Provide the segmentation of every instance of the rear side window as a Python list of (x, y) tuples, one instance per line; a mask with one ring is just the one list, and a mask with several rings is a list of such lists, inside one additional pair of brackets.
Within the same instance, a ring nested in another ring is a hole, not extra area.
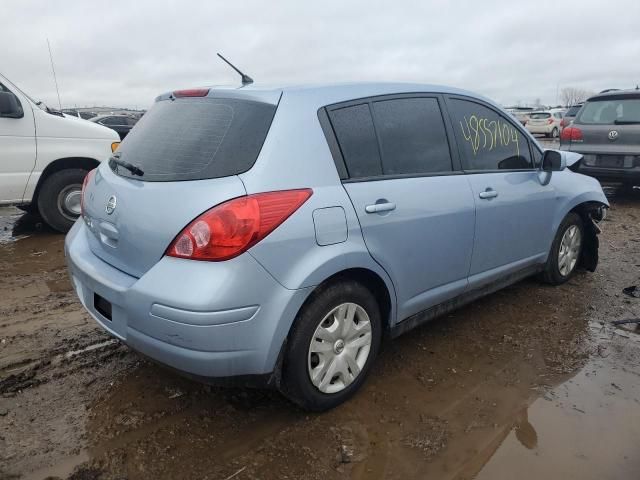
[(571, 117), (575, 117), (582, 105), (576, 105), (569, 107), (566, 113), (565, 112), (565, 116)]
[(528, 140), (512, 122), (492, 109), (478, 103), (471, 101), (456, 99), (450, 99), (448, 103), (457, 143), (462, 156), (463, 168), (467, 170), (500, 170), (529, 169), (533, 168), (529, 148)]
[(253, 166), (261, 149), (276, 111), (276, 105), (238, 99), (220, 99), (203, 97), (159, 101), (137, 122), (136, 127), (124, 140), (118, 149), (120, 159), (137, 166), (145, 172), (142, 177), (133, 176), (126, 168), (117, 167), (117, 174), (147, 181), (174, 181), (208, 179), (233, 175), (245, 172)]
[(402, 98), (372, 102), (376, 129), (380, 142), (383, 170), (385, 175), (419, 174), (452, 171), (451, 157), (442, 115), (436, 98)]
[(640, 123), (640, 98), (633, 98), (625, 99), (615, 98), (611, 99), (603, 98), (587, 102), (576, 120), (576, 123), (585, 124), (600, 124), (604, 125), (623, 124), (633, 124)]
[(352, 106), (334, 108), (328, 112), (350, 178), (372, 177), (386, 175), (390, 176), (447, 172), (452, 170), (451, 156), (441, 111), (437, 99), (424, 97), (379, 100)]
[(336, 109), (328, 112), (350, 177), (355, 178), (378, 176), (382, 174), (382, 166), (373, 122), (368, 103)]

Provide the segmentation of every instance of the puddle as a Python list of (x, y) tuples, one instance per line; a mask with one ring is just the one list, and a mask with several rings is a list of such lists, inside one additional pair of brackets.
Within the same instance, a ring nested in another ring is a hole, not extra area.
[(42, 219), (37, 215), (25, 212), (17, 208), (11, 207), (0, 207), (0, 245), (14, 242), (37, 233), (53, 233), (53, 231), (43, 223)]
[(538, 480), (542, 478), (610, 479), (632, 479), (640, 477), (640, 391), (638, 370), (633, 371), (612, 363), (606, 360), (590, 363), (573, 378), (552, 390), (542, 398), (535, 401), (527, 410), (527, 427), (524, 431), (517, 423), (506, 438), (491, 455), (486, 464), (475, 478), (479, 480), (512, 480), (516, 471), (519, 480)]
[[(55, 232), (44, 225), (38, 216), (23, 212), (15, 208), (0, 207), (0, 270), (5, 275), (29, 275), (41, 272), (47, 272), (64, 267), (64, 235)], [(44, 291), (55, 292), (65, 288), (60, 278), (53, 278), (29, 287), (36, 295)]]

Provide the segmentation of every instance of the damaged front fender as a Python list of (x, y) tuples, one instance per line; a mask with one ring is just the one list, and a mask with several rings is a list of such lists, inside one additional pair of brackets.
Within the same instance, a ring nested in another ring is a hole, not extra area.
[(598, 225), (606, 216), (608, 205), (600, 202), (591, 201), (581, 204), (574, 208), (574, 211), (580, 215), (582, 219), (584, 228), (584, 241), (579, 266), (589, 271), (594, 272), (597, 268), (599, 257), (599, 240), (598, 235), (601, 231)]

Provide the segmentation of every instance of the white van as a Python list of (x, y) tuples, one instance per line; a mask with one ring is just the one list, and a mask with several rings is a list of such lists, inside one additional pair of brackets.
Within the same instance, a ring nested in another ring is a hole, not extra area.
[(103, 126), (51, 110), (41, 102), (36, 102), (0, 74), (0, 205), (16, 205), (24, 208), (28, 207), (40, 213), (47, 224), (58, 231), (66, 232), (81, 212), (80, 200), (82, 183), (87, 172), (98, 166), (101, 161), (107, 159), (118, 146), (120, 139), (116, 132)]

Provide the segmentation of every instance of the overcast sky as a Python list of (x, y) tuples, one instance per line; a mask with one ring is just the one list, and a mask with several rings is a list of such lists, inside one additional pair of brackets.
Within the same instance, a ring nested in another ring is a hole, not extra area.
[(219, 50), (260, 83), (295, 83), (386, 80), (445, 84), (477, 91), (504, 104), (533, 102), (538, 98), (547, 104), (556, 103), (557, 90), (570, 85), (596, 91), (608, 88), (631, 88), (640, 82), (640, 1), (569, 1), (502, 1), (492, 0), (453, 2), (384, 0), (350, 1), (183, 1), (142, 0), (112, 1), (56, 1), (2, 0), (0, 7), (0, 72), (34, 97), (58, 107), (46, 42), (47, 36), (51, 43), (63, 106), (109, 105), (147, 108), (158, 93), (182, 87), (239, 83), (238, 76), (214, 56)]

